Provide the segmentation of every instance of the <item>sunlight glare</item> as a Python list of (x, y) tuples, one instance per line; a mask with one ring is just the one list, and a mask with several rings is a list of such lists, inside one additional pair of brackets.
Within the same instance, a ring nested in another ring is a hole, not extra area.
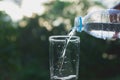
[(42, 15), (45, 11), (45, 6), (44, 8), (43, 3), (49, 2), (49, 0), (22, 0), (22, 2), (20, 6), (14, 3), (14, 1), (11, 1), (8, 0), (4, 1), (0, 1), (0, 11), (4, 11), (10, 16), (13, 21), (17, 21), (22, 19), (24, 15), (25, 16), (28, 17), (32, 17), (33, 13), (35, 13), (39, 15)]
[(12, 19), (14, 21), (18, 20), (23, 18), (23, 16), (22, 16), (20, 8), (18, 6), (11, 2), (5, 1), (0, 1), (0, 11), (5, 11)]
[(23, 0), (22, 3), (21, 7), (23, 15), (28, 16), (26, 17), (31, 17), (33, 13), (36, 13), (40, 15), (43, 14), (45, 9), (44, 6), (43, 7), (40, 0)]

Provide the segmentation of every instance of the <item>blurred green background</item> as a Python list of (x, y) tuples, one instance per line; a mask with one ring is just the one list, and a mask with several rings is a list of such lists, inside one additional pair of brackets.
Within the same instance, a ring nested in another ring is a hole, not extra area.
[[(18, 21), (14, 22), (10, 17), (5, 11), (0, 11), (0, 80), (49, 80), (49, 75), (50, 77), (49, 70), (49, 42), (48, 40), (49, 36), (54, 35), (66, 35), (72, 27), (74, 22), (74, 18), (77, 16), (85, 16), (89, 11), (95, 9), (93, 8), (97, 8), (97, 10), (101, 9), (105, 9), (108, 8), (99, 1), (95, 0), (77, 0), (69, 2), (70, 1), (56, 0), (51, 0), (51, 1), (47, 3), (43, 3), (46, 8), (46, 10), (44, 14), (40, 15), (33, 13), (32, 17), (28, 17), (24, 16), (24, 18)], [(115, 50), (113, 49), (108, 49), (106, 52), (106, 48), (108, 48), (109, 44), (108, 45), (109, 42), (99, 39), (93, 38), (95, 37), (90, 36), (84, 32), (80, 33), (76, 33), (76, 35), (80, 37), (81, 41), (80, 46), (80, 63), (79, 80), (120, 80), (120, 62), (119, 55), (116, 56), (118, 57), (114, 59), (110, 56), (113, 56), (111, 55), (106, 54)], [(119, 44), (117, 50), (118, 54), (120, 53)], [(119, 39), (117, 43), (120, 43)]]

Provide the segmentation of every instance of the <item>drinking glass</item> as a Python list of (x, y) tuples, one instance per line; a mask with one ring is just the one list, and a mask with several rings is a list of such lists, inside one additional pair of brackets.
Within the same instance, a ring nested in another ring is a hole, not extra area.
[(80, 46), (80, 38), (77, 36), (63, 36), (65, 35), (60, 36), (56, 35), (58, 36), (50, 36), (49, 39), (49, 52), (50, 68), (50, 79), (53, 80), (76, 80), (78, 79), (79, 63), (79, 58), (80, 48), (79, 50)]

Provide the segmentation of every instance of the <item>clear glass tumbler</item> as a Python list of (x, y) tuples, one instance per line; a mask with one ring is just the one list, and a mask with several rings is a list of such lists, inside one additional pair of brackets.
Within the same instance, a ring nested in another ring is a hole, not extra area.
[(53, 80), (77, 80), (78, 78), (79, 65), (79, 61), (80, 45), (80, 38), (76, 36), (70, 36), (72, 37), (68, 36), (50, 36), (49, 39), (49, 50), (50, 54), (49, 52), (50, 66), (50, 79)]

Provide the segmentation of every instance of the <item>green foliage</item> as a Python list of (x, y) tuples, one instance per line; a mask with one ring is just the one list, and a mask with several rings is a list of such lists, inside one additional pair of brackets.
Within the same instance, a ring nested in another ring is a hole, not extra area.
[[(66, 25), (73, 25), (73, 21), (76, 16), (79, 15), (84, 15), (87, 13), (87, 9), (91, 6), (96, 5), (96, 3), (92, 3), (91, 4), (89, 0), (82, 0), (77, 3), (63, 2), (57, 0), (45, 5), (48, 6), (48, 10), (44, 15), (40, 16), (37, 15), (33, 18), (25, 18), (21, 21), (26, 21), (26, 25), (24, 26), (19, 25), (20, 21), (14, 28), (13, 23), (4, 12), (0, 12), (0, 80), (49, 80), (49, 75), (50, 77), (49, 70), (49, 36), (54, 35), (66, 35), (68, 32), (67, 28), (66, 30)], [(80, 63), (79, 80), (118, 80), (120, 79), (119, 74), (120, 76), (119, 63), (120, 65), (119, 57), (115, 59), (111, 60), (106, 58), (103, 58), (103, 54), (111, 52), (111, 48), (113, 49), (114, 45), (113, 47), (109, 47), (109, 43), (103, 40), (94, 38), (95, 37), (90, 36), (84, 32), (81, 33), (77, 33), (76, 35), (80, 36), (81, 41), (80, 48)], [(63, 22), (59, 23), (59, 25), (53, 25), (53, 22), (60, 17), (61, 19), (62, 18)], [(79, 10), (80, 10), (78, 14), (77, 11), (72, 7), (76, 7), (74, 6), (81, 6)], [(64, 23), (64, 19), (65, 21), (66, 19), (70, 19), (70, 23)], [(72, 13), (70, 9), (74, 10)], [(118, 52), (120, 52), (118, 49), (117, 48)], [(99, 5), (100, 7), (100, 2)]]

